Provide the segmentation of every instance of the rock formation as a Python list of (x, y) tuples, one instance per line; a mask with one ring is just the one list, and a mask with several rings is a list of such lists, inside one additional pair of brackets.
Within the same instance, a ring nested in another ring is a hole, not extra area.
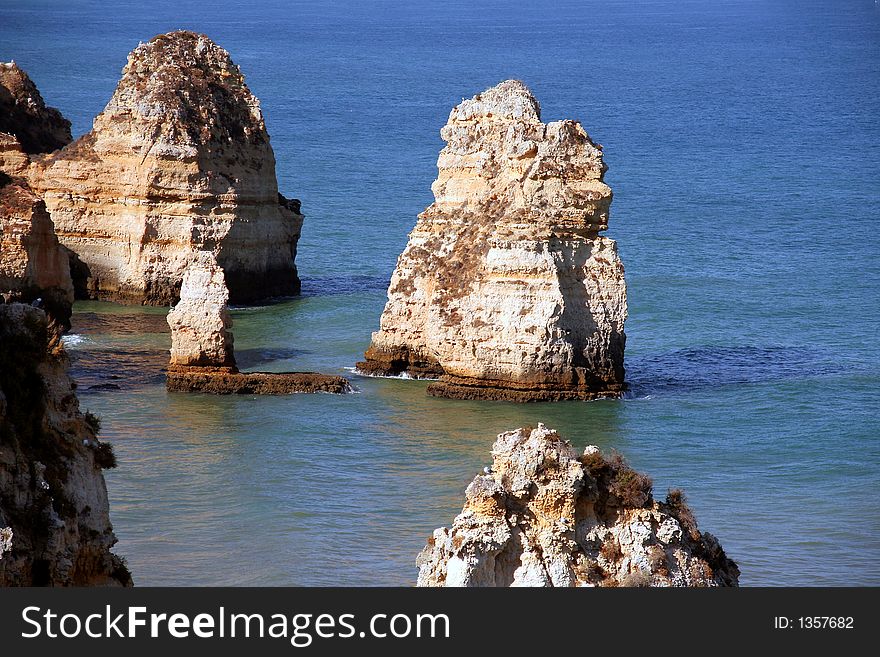
[(234, 368), (235, 363), (233, 347), (232, 322), (228, 312), (228, 293), (223, 270), (217, 263), (213, 253), (199, 252), (194, 255), (191, 263), (184, 272), (179, 303), (169, 312), (167, 320), (172, 332), (171, 366), (200, 366)]
[(437, 528), (418, 558), (418, 586), (737, 586), (739, 570), (711, 534), (701, 532), (680, 491), (671, 491), (665, 503), (652, 499), (650, 479), (630, 469), (619, 455), (605, 459), (596, 447), (588, 447), (581, 456), (555, 432), (539, 424), (537, 429), (522, 429), (500, 434), (492, 449), (493, 464), (489, 473), (477, 476), (467, 488), (464, 509), (455, 519), (451, 529)]
[(421, 214), (392, 277), (387, 304), (360, 370), (366, 374), (394, 375), (404, 372), (416, 377), (441, 379), (428, 387), (429, 393), (452, 397), (522, 401), (590, 398), (620, 394), (624, 385), (624, 323), (627, 311), (624, 271), (614, 242), (598, 233), (607, 228), (611, 189), (602, 181), (605, 170), (601, 147), (593, 143), (579, 123), (568, 120), (542, 124), (538, 102), (521, 82), (507, 81), (455, 106), (441, 135), (447, 143), (438, 157), (439, 176), (432, 186), (435, 202)]
[(47, 107), (33, 82), (16, 64), (0, 62), (0, 293), (5, 301), (35, 302), (38, 298), (55, 321), (65, 328), (69, 326), (73, 294), (68, 255), (55, 236), (53, 224), (42, 200), (34, 194), (23, 177), (27, 172), (31, 156), (55, 150), (71, 142), (70, 123), (57, 110)]
[(325, 392), (342, 393), (351, 391), (348, 381), (342, 377), (306, 372), (273, 373), (261, 372), (239, 372), (235, 363), (233, 346), (232, 323), (227, 306), (229, 296), (224, 277), (224, 272), (211, 252), (197, 252), (191, 256), (191, 262), (184, 272), (180, 293), (180, 302), (169, 312), (168, 321), (172, 335), (171, 359), (166, 380), (168, 389), (173, 391), (224, 394), (287, 394), (295, 392)]
[(131, 585), (130, 575), (122, 560), (109, 551), (116, 541), (109, 518), (107, 493), (101, 469), (116, 465), (111, 447), (96, 438), (97, 419), (80, 411), (73, 384), (67, 373), (68, 363), (57, 333), (50, 329), (45, 312), (25, 304), (0, 304), (0, 586), (56, 586)]
[(259, 104), (227, 52), (203, 35), (180, 31), (156, 37), (132, 51), (112, 99), (94, 122), (92, 131), (52, 155), (32, 158), (27, 173), (31, 187), (44, 198), (61, 242), (82, 261), (73, 276), (78, 292), (95, 298), (130, 303), (165, 305), (176, 300), (183, 273), (193, 251), (211, 250), (224, 268), (232, 302), (243, 303), (272, 296), (296, 294), (300, 290), (294, 259), (303, 217), (297, 200), (287, 200), (278, 193), (274, 157)]
[(52, 222), (42, 201), (30, 190), (22, 179), (11, 179), (0, 172), (0, 293), (5, 301), (35, 302), (39, 299), (49, 315), (63, 327), (69, 327), (73, 298), (73, 292), (68, 255), (55, 236)]
[(48, 153), (62, 147), (71, 141), (70, 122), (55, 109), (47, 107), (33, 82), (14, 62), (0, 63), (0, 170), (12, 175), (21, 175), (29, 164), (28, 154)]

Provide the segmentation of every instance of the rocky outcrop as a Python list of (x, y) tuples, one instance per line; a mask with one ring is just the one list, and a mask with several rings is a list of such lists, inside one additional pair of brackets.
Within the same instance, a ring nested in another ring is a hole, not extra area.
[(179, 303), (169, 312), (167, 320), (172, 332), (171, 366), (182, 366), (235, 367), (233, 344), (232, 323), (227, 306), (229, 297), (223, 270), (217, 263), (213, 253), (199, 252), (192, 256), (192, 261), (183, 274)]
[(620, 394), (624, 386), (624, 323), (627, 313), (624, 271), (614, 242), (598, 233), (607, 228), (611, 189), (602, 181), (606, 169), (600, 148), (576, 121), (541, 122), (538, 102), (521, 82), (507, 81), (455, 107), (440, 134), (447, 143), (438, 159), (439, 175), (432, 188), (436, 201), (420, 216), (393, 275), (379, 329), (358, 368), (366, 374), (393, 375), (405, 372), (415, 377), (441, 378), (429, 387), (429, 393), (452, 397), (522, 401), (590, 398)]
[(536, 429), (522, 429), (500, 434), (492, 449), (493, 463), (487, 474), (477, 476), (466, 489), (466, 503), (450, 529), (437, 529), (418, 558), (418, 586), (737, 586), (740, 571), (711, 534), (701, 532), (680, 491), (670, 491), (665, 503), (653, 500), (650, 479), (631, 470), (618, 454), (605, 459), (596, 447), (588, 447), (581, 456), (556, 433), (540, 424)]
[(131, 585), (130, 575), (123, 561), (109, 551), (116, 541), (109, 518), (108, 501), (102, 469), (116, 464), (110, 445), (97, 439), (98, 419), (81, 412), (68, 371), (68, 362), (57, 333), (51, 331), (44, 311), (17, 303), (0, 305), (0, 586), (58, 586)]
[(40, 303), (55, 321), (65, 328), (69, 327), (73, 298), (73, 289), (67, 253), (56, 238), (51, 220), (42, 201), (31, 191), (22, 179), (10, 179), (0, 172), (0, 294), (6, 302), (16, 301)]
[(0, 170), (12, 175), (24, 173), (29, 163), (28, 154), (48, 153), (64, 146), (71, 141), (70, 122), (55, 109), (46, 106), (41, 95), (27, 74), (13, 62), (5, 63), (0, 62)]
[(167, 372), (167, 388), (172, 391), (217, 394), (279, 395), (297, 393), (316, 393), (321, 392), (339, 394), (353, 392), (350, 384), (344, 377), (310, 372), (241, 372), (224, 368), (188, 368), (172, 365)]
[(243, 303), (272, 296), (297, 294), (300, 286), (294, 261), (302, 222), (298, 201), (286, 199), (278, 193), (274, 156), (260, 107), (228, 53), (205, 36), (180, 30), (157, 37), (133, 50), (112, 99), (94, 122), (92, 131), (54, 154), (33, 158), (27, 172), (30, 185), (43, 196), (61, 242), (80, 258), (74, 276), (78, 294), (117, 302), (168, 305), (176, 300), (185, 268), (193, 251), (212, 251), (225, 271), (232, 302)]
[(192, 255), (190, 265), (184, 270), (179, 303), (169, 312), (168, 321), (172, 336), (171, 359), (166, 378), (166, 386), (170, 391), (222, 394), (288, 394), (296, 392), (323, 392), (342, 393), (352, 391), (348, 381), (343, 377), (306, 372), (271, 373), (265, 372), (240, 372), (236, 367), (233, 346), (232, 324), (227, 305), (229, 295), (225, 283), (223, 270), (211, 252), (199, 252)]

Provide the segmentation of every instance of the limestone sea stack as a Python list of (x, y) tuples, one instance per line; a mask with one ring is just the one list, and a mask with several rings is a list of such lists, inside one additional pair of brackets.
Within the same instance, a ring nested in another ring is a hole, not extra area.
[(169, 311), (168, 320), (172, 335), (171, 358), (166, 378), (167, 388), (172, 391), (223, 394), (288, 394), (296, 392), (321, 392), (342, 393), (351, 391), (348, 381), (342, 377), (309, 372), (240, 372), (236, 366), (233, 345), (232, 323), (227, 306), (229, 295), (225, 282), (224, 272), (212, 252), (197, 252), (191, 256), (190, 265), (184, 270), (179, 302)]
[(46, 211), (43, 201), (36, 196), (22, 179), (12, 179), (0, 172), (0, 294), (6, 302), (17, 301), (40, 304), (61, 327), (68, 329), (74, 296), (67, 253), (57, 240), (51, 219)]
[(80, 258), (74, 279), (79, 294), (126, 303), (168, 305), (177, 299), (183, 273), (193, 251), (213, 251), (224, 270), (233, 303), (247, 303), (260, 298), (299, 293), (299, 280), (294, 262), (302, 221), (298, 201), (285, 199), (278, 191), (274, 156), (258, 99), (250, 92), (243, 76), (226, 51), (205, 36), (184, 30), (158, 36), (132, 51), (113, 96), (89, 133), (52, 155), (34, 158), (28, 173), (31, 186), (43, 196), (61, 242)]
[(0, 62), (0, 170), (12, 175), (22, 175), (31, 161), (27, 155), (52, 152), (71, 142), (71, 124), (59, 111), (46, 105), (36, 86), (25, 72), (13, 62), (7, 63)]
[(534, 429), (525, 428), (500, 434), (492, 448), (493, 463), (488, 474), (477, 475), (467, 488), (465, 506), (450, 528), (437, 529), (418, 558), (418, 586), (565, 586), (670, 586), (709, 587), (738, 585), (739, 570), (710, 533), (701, 532), (680, 491), (670, 491), (665, 503), (653, 500), (651, 479), (632, 470), (618, 454), (606, 459), (596, 447), (588, 447), (582, 455), (552, 430), (540, 424)]
[(97, 439), (98, 422), (94, 416), (82, 413), (68, 371), (68, 359), (44, 312), (30, 305), (0, 303), (0, 586), (70, 586), (131, 585), (131, 577), (123, 561), (109, 550), (117, 542), (109, 518), (108, 499), (102, 469), (116, 465), (111, 446)]
[(429, 393), (449, 397), (519, 401), (581, 399), (619, 395), (624, 387), (624, 324), (627, 312), (624, 270), (614, 241), (599, 234), (607, 225), (612, 192), (602, 180), (606, 169), (601, 146), (593, 143), (578, 121), (541, 122), (540, 106), (524, 83), (508, 80), (454, 107), (440, 136), (447, 142), (438, 159), (439, 176), (431, 187), (436, 201), (421, 214), (392, 275), (387, 304), (360, 371), (370, 374), (441, 378), (427, 388)]

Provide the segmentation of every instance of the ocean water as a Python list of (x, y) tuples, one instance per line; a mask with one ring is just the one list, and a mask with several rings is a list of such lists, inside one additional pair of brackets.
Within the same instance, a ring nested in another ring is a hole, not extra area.
[(618, 240), (629, 287), (627, 370), (632, 392), (625, 400), (529, 405), (451, 401), (425, 396), (425, 382), (352, 377), (360, 394), (230, 398), (165, 393), (161, 370), (170, 344), (162, 310), (77, 303), (69, 345), (83, 406), (103, 416), (104, 438), (115, 443), (120, 467), (107, 473), (112, 519), (137, 585), (412, 585), (416, 555), (435, 526), (448, 525), (461, 507), (465, 486), (487, 461), (496, 433), (543, 420), (577, 444), (617, 449), (653, 478), (658, 496), (674, 485), (685, 489), (702, 528), (716, 535), (741, 568), (743, 585), (880, 585), (880, 518), (875, 497), (880, 478), (880, 238), (880, 5), (873, 1), (631, 0), (532, 2), (261, 2), (5, 0), (0, 5), (0, 60), (16, 59), (81, 135), (110, 97), (129, 50), (158, 33), (182, 27), (206, 33), (231, 52), (262, 104), (275, 150), (281, 192), (302, 199), (306, 220), (298, 256), (303, 296), (234, 313), (238, 360), (249, 367), (346, 373), (366, 348), (384, 304), (387, 281), (417, 215), (430, 201), (441, 127), (454, 103), (510, 76), (524, 80), (542, 102), (544, 120), (576, 117), (604, 148), (614, 197), (609, 235)]

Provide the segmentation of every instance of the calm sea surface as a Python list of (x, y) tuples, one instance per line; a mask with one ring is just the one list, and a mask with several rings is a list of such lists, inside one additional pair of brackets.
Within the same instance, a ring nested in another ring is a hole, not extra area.
[(114, 89), (128, 52), (142, 40), (178, 27), (205, 32), (231, 52), (263, 106), (276, 154), (281, 192), (302, 199), (306, 221), (299, 247), (303, 297), (234, 313), (238, 359), (245, 366), (344, 373), (363, 353), (383, 307), (388, 279), (417, 214), (430, 202), (441, 128), (453, 104), (509, 76), (526, 80), (543, 105), (544, 119), (578, 118), (605, 150), (614, 197), (609, 235), (618, 240), (629, 283), (627, 370), (633, 393), (626, 400), (525, 406), (427, 398), (424, 382), (355, 378), (360, 394), (230, 398), (165, 393), (161, 369), (170, 343), (162, 310), (78, 303), (69, 344), (84, 406), (103, 416), (104, 438), (115, 443), (120, 465), (107, 476), (113, 522), (137, 584), (322, 585), (411, 585), (415, 580), (414, 558), (435, 526), (448, 525), (461, 507), (465, 485), (486, 462), (497, 432), (543, 420), (577, 443), (618, 449), (655, 480), (656, 491), (683, 486), (703, 528), (713, 532), (741, 567), (743, 585), (880, 585), (880, 342), (880, 6), (872, 0), (813, 2), (733, 1), (467, 2), (262, 2), (4, 0), (0, 6), (0, 59), (14, 59), (30, 73), (46, 99), (72, 119), (75, 135), (86, 132)]

